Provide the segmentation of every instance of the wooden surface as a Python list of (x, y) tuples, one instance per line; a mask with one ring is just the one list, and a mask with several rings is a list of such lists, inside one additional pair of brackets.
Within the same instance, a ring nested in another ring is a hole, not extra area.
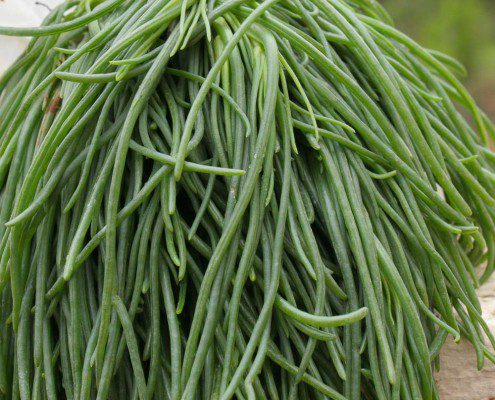
[[(476, 356), (472, 347), (465, 339), (458, 344), (449, 339), (441, 353), (441, 369), (436, 377), (439, 389), (440, 397), (443, 400), (495, 400), (495, 367), (490, 361), (486, 360), (484, 370), (478, 371), (476, 367)], [(483, 311), (483, 315), (489, 326), (491, 331), (495, 333), (495, 276), (493, 276), (490, 281), (478, 290), (478, 293)]]

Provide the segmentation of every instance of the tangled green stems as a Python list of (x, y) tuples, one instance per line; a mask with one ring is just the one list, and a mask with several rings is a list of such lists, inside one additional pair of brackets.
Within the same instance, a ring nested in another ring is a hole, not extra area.
[[(495, 270), (495, 157), (486, 144), (495, 138), (495, 129), (459, 82), (463, 67), (446, 55), (423, 48), (391, 26), (387, 13), (373, 0), (268, 0), (264, 1), (86, 0), (66, 2), (52, 12), (40, 28), (0, 28), (0, 34), (34, 36), (25, 53), (0, 80), (0, 399), (232, 399), (438, 399), (433, 374), (439, 363), (439, 353), (449, 334), (457, 341), (463, 336), (473, 343), (479, 367), (495, 358), (483, 336), (495, 345), (495, 339), (484, 322), (475, 290)], [(468, 112), (473, 118), (475, 129), (462, 117)], [(486, 266), (480, 279), (476, 267)]]

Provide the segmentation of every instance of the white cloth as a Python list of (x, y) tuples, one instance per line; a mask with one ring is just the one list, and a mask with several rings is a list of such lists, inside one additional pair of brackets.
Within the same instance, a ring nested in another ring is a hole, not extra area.
[[(39, 25), (48, 12), (48, 8), (53, 8), (64, 0), (4, 0), (0, 2), (0, 26), (21, 26), (26, 27)], [(28, 44), (30, 38), (24, 38), (0, 36), (0, 74), (16, 60)]]

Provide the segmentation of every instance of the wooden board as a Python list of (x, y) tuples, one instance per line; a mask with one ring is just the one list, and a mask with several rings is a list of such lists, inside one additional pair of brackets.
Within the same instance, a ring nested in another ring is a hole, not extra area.
[[(450, 339), (442, 350), (441, 357), (441, 370), (436, 376), (441, 400), (495, 400), (495, 366), (488, 360), (485, 361), (485, 366), (482, 371), (478, 371), (476, 367), (476, 355), (470, 343), (464, 340), (457, 344)], [(489, 326), (491, 331), (495, 333), (495, 276), (493, 276), (489, 282), (478, 290), (478, 293), (483, 311), (483, 315)]]

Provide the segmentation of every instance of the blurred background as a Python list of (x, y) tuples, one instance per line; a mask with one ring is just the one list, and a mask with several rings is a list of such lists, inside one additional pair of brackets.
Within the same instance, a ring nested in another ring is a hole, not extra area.
[(468, 68), (468, 77), (462, 78), (479, 104), (491, 117), (495, 122), (495, 0), (380, 0), (394, 19), (398, 28), (407, 33), (422, 45), (445, 52), (461, 61)]

